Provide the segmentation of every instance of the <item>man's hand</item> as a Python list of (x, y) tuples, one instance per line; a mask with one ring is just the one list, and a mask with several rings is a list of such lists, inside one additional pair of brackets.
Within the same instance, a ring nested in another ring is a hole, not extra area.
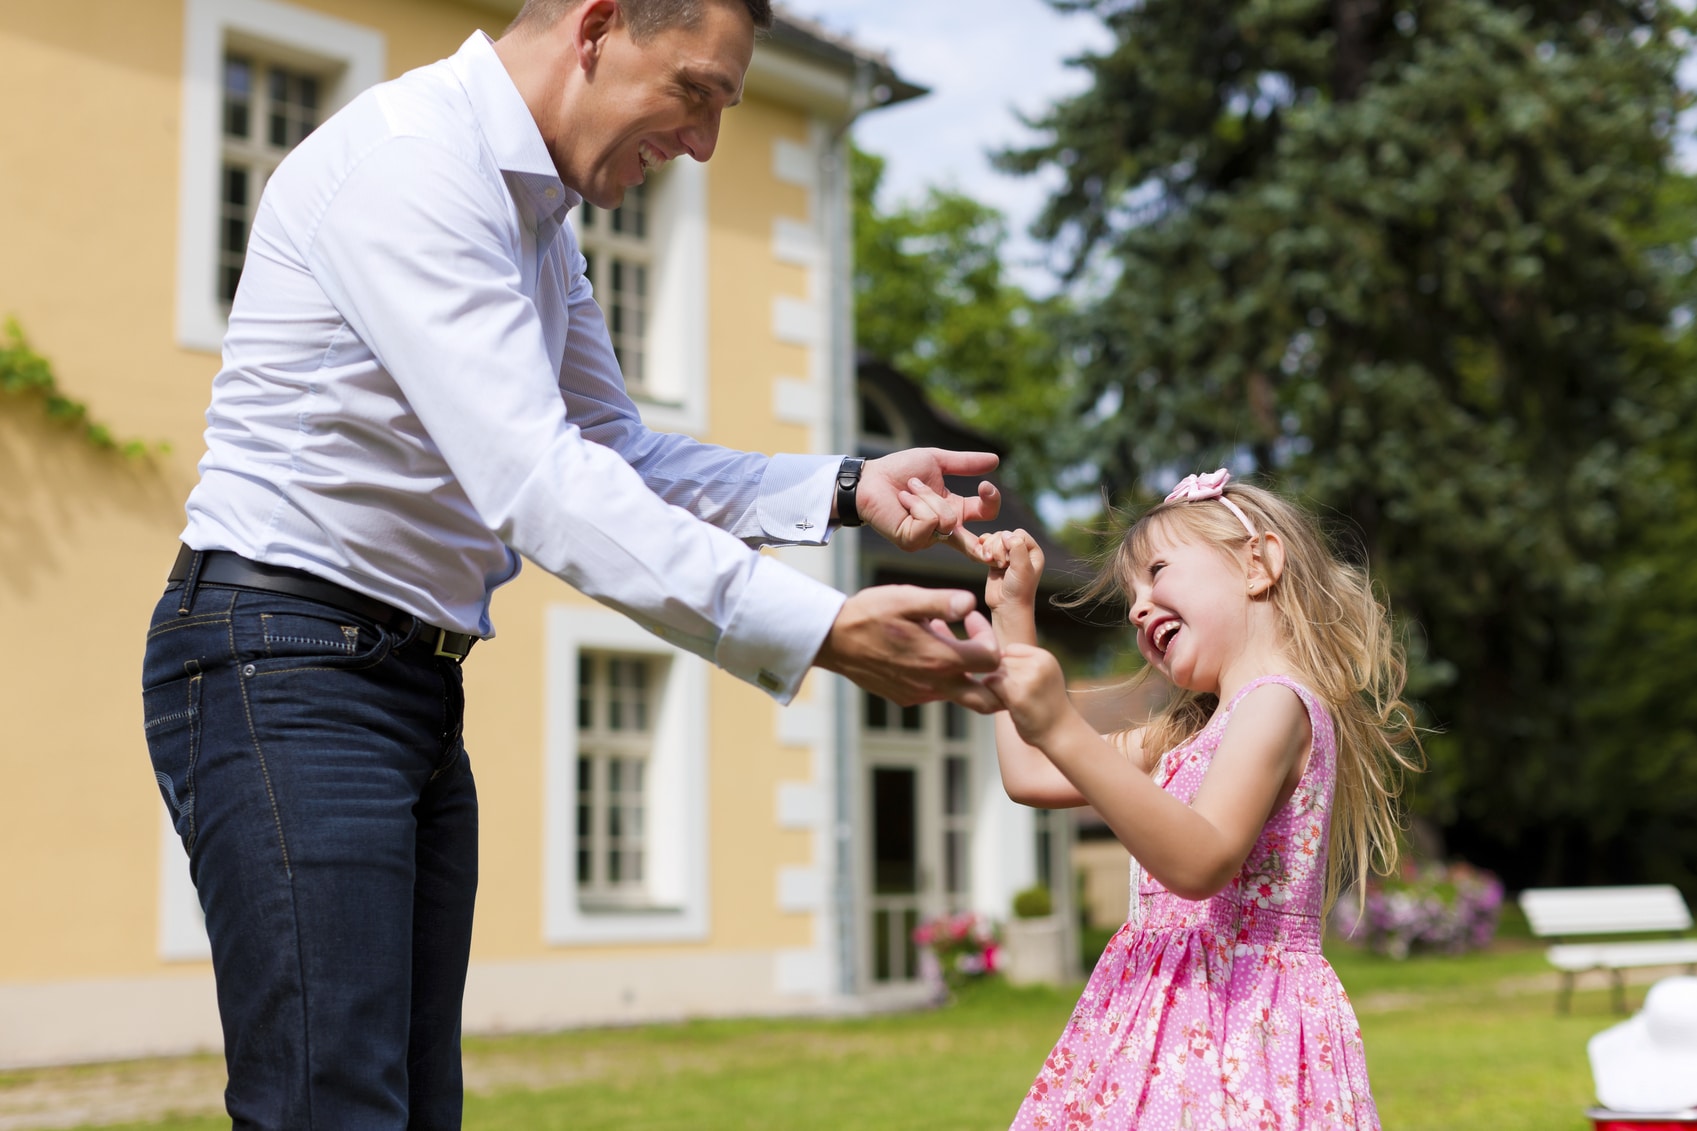
[[(844, 675), (863, 689), (906, 706), (945, 698), (984, 715), (1000, 710), (1000, 700), (971, 674), (995, 671), (1001, 654), (988, 621), (976, 611), (976, 600), (969, 592), (905, 586), (880, 586), (865, 589), (847, 599), (815, 660), (817, 666)], [(943, 623), (964, 622), (967, 640), (957, 640)]]
[(1001, 499), (997, 488), (986, 480), (979, 483), (977, 497), (964, 498), (949, 491), (943, 476), (981, 476), (993, 470), (999, 461), (994, 453), (958, 452), (933, 448), (916, 448), (900, 451), (866, 462), (856, 496), (857, 508), (864, 523), (904, 550), (913, 551), (944, 542), (975, 560), (981, 561), (977, 539), (964, 529), (966, 523), (993, 520), (999, 512)]

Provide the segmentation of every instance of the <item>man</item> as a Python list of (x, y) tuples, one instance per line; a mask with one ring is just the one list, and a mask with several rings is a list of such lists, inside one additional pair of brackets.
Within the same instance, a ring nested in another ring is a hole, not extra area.
[[(722, 112), (737, 101), (768, 0), (531, 0), (498, 44), (476, 34), (453, 57), (367, 91), (315, 132), (274, 172), (259, 206), (208, 415), (207, 445), (179, 558), (149, 633), (143, 696), (150, 752), (207, 915), (230, 1078), (226, 1101), (236, 1128), (446, 1128), (460, 1125), (459, 1025), (477, 873), (475, 790), (461, 741), (461, 660), (490, 625), (489, 594), (516, 574), (521, 555), (670, 640), (787, 701), (815, 663), (903, 703), (946, 697), (988, 711), (996, 700), (973, 676), (997, 664), (994, 641), (968, 593), (882, 587), (846, 597), (752, 550), (752, 545), (822, 540), (832, 522), (863, 522), (909, 549), (943, 539), (969, 552), (964, 522), (993, 517), (1000, 501), (988, 483), (970, 500), (948, 494), (942, 475), (989, 472), (994, 456), (920, 450), (868, 462), (735, 452), (645, 430), (629, 402), (565, 212), (581, 198), (607, 209), (666, 160), (712, 156)], [(936, 622), (965, 620), (969, 639), (959, 641)]]

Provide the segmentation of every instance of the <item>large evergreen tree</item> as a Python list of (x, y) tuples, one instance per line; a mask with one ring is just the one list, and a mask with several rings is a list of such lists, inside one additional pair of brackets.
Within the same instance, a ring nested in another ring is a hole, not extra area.
[(1458, 0), (1050, 0), (1056, 8), (1095, 12), (1114, 34), (1110, 51), (1081, 59), (1092, 84), (1036, 121), (1046, 139), (1003, 160), (1014, 170), (1056, 169), (1064, 179), (1040, 224), (1092, 301), (1084, 316), (1082, 402), (1101, 479), (1120, 502), (1138, 498), (1148, 482), (1234, 460), (1313, 502), (1359, 543), (1415, 638), (1414, 690), (1441, 731), (1427, 741), (1434, 771), (1418, 784), (1418, 803), (1451, 831), (1451, 847), (1526, 883), (1568, 876), (1595, 841), (1588, 823), (1599, 775), (1580, 706), (1608, 562), (1623, 544), (1622, 504), (1655, 469), (1645, 436), (1666, 352), (1645, 348), (1668, 320), (1660, 275), (1636, 238), (1653, 213), (1680, 101), (1675, 76), (1685, 19), (1667, 3)]

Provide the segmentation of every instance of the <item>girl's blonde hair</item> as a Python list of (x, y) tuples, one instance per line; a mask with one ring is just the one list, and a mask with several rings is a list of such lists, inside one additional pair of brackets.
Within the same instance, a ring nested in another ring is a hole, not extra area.
[[(1267, 489), (1231, 481), (1223, 491), (1257, 531), (1277, 533), (1285, 549), (1282, 574), (1267, 593), (1285, 629), (1292, 676), (1315, 691), (1330, 710), (1337, 728), (1337, 789), (1333, 807), (1326, 878), (1326, 906), (1329, 910), (1343, 886), (1366, 878), (1370, 868), (1388, 875), (1398, 863), (1399, 801), (1404, 773), (1421, 770), (1413, 711), (1402, 697), (1406, 673), (1404, 650), (1395, 635), (1385, 603), (1379, 599), (1365, 569), (1339, 560), (1312, 516)], [(1216, 498), (1161, 503), (1134, 522), (1105, 562), (1093, 584), (1066, 604), (1093, 603), (1117, 594), (1129, 602), (1137, 567), (1150, 558), (1156, 537), (1163, 534), (1213, 546), (1234, 556), (1250, 539), (1240, 519)], [(1217, 696), (1176, 689), (1178, 694), (1144, 729), (1142, 747), (1152, 755), (1175, 747), (1202, 729), (1217, 706)], [(1147, 667), (1136, 679), (1146, 679), (1155, 669)]]

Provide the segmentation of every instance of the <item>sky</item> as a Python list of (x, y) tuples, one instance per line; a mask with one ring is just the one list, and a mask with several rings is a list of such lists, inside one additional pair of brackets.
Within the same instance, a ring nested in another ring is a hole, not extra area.
[(1084, 88), (1084, 75), (1064, 61), (1083, 50), (1106, 48), (1109, 35), (1091, 15), (1059, 15), (1041, 0), (780, 0), (785, 8), (888, 56), (898, 76), (932, 91), (922, 98), (865, 114), (853, 129), (859, 145), (888, 159), (881, 205), (918, 200), (930, 185), (959, 189), (1007, 214), (1014, 236), (1005, 256), (1017, 280), (1036, 291), (1052, 290), (1052, 279), (1036, 264), (1040, 250), (1023, 235), (1046, 199), (1046, 177), (1010, 177), (991, 168), (986, 152), (1034, 138), (1020, 123), (1017, 113), (1036, 114), (1056, 100)]

